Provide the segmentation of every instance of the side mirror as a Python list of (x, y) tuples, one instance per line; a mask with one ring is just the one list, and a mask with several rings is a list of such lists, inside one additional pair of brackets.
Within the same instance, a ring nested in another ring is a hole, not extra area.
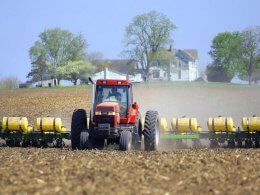
[(138, 104), (137, 106), (136, 102), (132, 104), (132, 108), (135, 109), (139, 108), (138, 107)]

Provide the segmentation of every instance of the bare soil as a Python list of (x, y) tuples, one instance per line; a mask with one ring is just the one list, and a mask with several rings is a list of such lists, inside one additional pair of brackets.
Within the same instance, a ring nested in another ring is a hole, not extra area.
[(233, 150), (221, 149), (211, 150), (207, 149), (199, 150), (179, 150), (171, 152), (143, 152), (97, 151), (76, 151), (56, 149), (14, 148), (0, 148), (0, 194), (99, 194), (259, 194), (260, 180), (259, 163), (260, 165), (260, 155), (259, 150), (252, 149), (244, 150)]
[[(62, 149), (15, 148), (0, 147), (0, 194), (114, 194), (239, 194), (259, 194), (260, 182), (260, 149), (181, 149), (177, 150), (167, 147), (172, 151), (149, 152), (139, 151), (123, 152), (108, 149), (103, 151), (73, 151), (68, 148)], [(143, 116), (148, 109), (158, 110), (161, 116), (165, 116), (169, 121), (172, 116), (196, 116), (202, 126), (206, 130), (206, 121), (209, 116), (233, 116), (236, 126), (240, 126), (242, 116), (260, 115), (260, 88), (245, 88), (237, 87), (233, 88), (219, 87), (218, 88), (185, 86), (142, 86), (134, 86), (134, 95), (142, 110)], [(32, 124), (37, 117), (44, 116), (52, 116), (61, 117), (69, 130), (73, 109), (82, 108), (89, 110), (90, 104), (91, 88), (68, 88), (66, 89), (28, 89), (22, 90), (0, 91), (0, 117), (7, 116), (27, 116)]]

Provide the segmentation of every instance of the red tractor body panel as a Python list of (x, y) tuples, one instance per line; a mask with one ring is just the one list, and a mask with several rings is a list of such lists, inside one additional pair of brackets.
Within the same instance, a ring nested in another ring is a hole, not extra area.
[(120, 108), (118, 103), (116, 102), (105, 102), (98, 104), (96, 107), (96, 111), (107, 112), (115, 112), (119, 113), (120, 112)]
[(120, 123), (120, 115), (119, 117), (120, 109), (119, 104), (116, 102), (105, 102), (98, 104), (96, 107), (95, 113), (99, 113), (101, 115), (109, 115), (114, 116), (114, 128), (117, 128), (117, 124)]
[(108, 85), (113, 86), (120, 85), (129, 86), (131, 85), (131, 81), (127, 80), (117, 79), (99, 79), (96, 81), (96, 85)]

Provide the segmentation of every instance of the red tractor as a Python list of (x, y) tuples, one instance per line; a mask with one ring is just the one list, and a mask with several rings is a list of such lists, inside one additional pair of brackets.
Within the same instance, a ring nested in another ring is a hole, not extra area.
[(139, 111), (139, 107), (137, 103), (133, 101), (132, 85), (130, 81), (126, 80), (98, 79), (95, 84), (90, 78), (90, 80), (93, 86), (92, 89), (92, 101), (90, 114), (88, 120), (86, 112), (84, 109), (79, 109), (75, 110), (72, 117), (71, 130), (71, 141), (72, 149), (91, 149), (96, 148), (101, 149), (107, 144), (119, 144), (119, 149), (125, 151), (132, 149), (141, 149), (142, 137), (144, 135), (144, 148), (149, 151), (153, 150), (157, 150), (159, 142), (160, 129), (158, 113), (157, 111), (147, 111), (145, 117), (144, 126), (142, 123), (141, 115)]

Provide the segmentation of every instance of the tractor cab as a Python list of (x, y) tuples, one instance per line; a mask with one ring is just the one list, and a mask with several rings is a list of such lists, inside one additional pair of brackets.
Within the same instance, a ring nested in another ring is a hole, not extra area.
[(132, 84), (127, 80), (118, 80), (104, 79), (96, 80), (96, 84), (93, 88), (93, 93), (92, 114), (93, 118), (91, 119), (93, 127), (98, 129), (107, 127), (112, 128), (118, 128), (125, 124), (135, 124), (138, 110), (138, 107), (136, 103), (133, 104), (132, 89)]
[[(121, 85), (122, 81), (118, 81), (117, 83), (120, 83), (119, 85), (114, 85), (107, 80), (104, 84), (102, 81), (98, 81), (96, 87), (95, 98), (94, 107), (96, 108), (96, 112), (100, 112), (106, 115), (106, 111), (107, 113), (110, 106), (111, 108), (108, 114), (111, 114), (111, 112), (115, 112), (119, 114), (121, 118), (122, 117), (127, 117), (127, 112), (130, 107), (132, 103), (132, 91), (131, 84), (127, 83)], [(113, 106), (114, 104), (114, 108), (112, 108)]]

